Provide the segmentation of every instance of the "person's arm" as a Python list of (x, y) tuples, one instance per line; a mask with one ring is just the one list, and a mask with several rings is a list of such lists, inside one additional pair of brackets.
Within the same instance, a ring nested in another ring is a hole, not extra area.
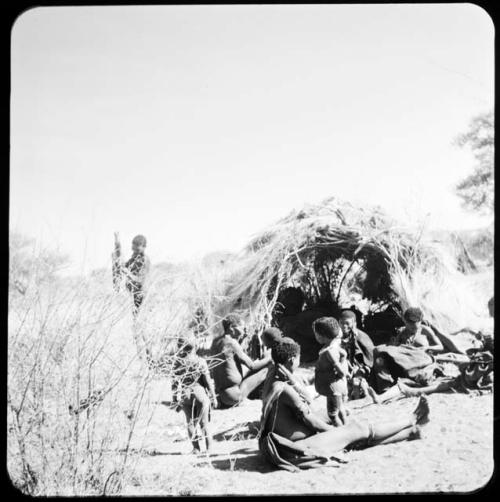
[(429, 346), (427, 348), (426, 346), (426, 351), (439, 352), (443, 352), (444, 348), (441, 342), (434, 332), (431, 328), (426, 326), (425, 329), (424, 327), (425, 331), (424, 333), (427, 338)]
[(244, 352), (239, 343), (233, 340), (233, 344), (234, 353), (239, 362), (243, 364), (247, 367), (252, 371), (257, 371), (271, 364), (272, 360), (271, 356), (269, 355), (257, 361), (252, 361), (252, 359)]
[(341, 351), (345, 353), (346, 352), (341, 349), (337, 352), (330, 349), (327, 350), (327, 351), (329, 358), (337, 373), (342, 377), (343, 377), (347, 376), (347, 372), (344, 369), (340, 363), (340, 359)]
[(295, 416), (307, 426), (312, 432), (323, 432), (332, 429), (332, 426), (328, 424), (318, 416), (314, 414), (306, 403), (301, 399), (299, 395), (290, 385), (287, 384), (280, 397), (284, 405), (289, 407)]
[(175, 364), (173, 369), (173, 373), (171, 382), (172, 402), (172, 406), (173, 404), (175, 411), (179, 411), (180, 407), (180, 403), (178, 397), (179, 386), (180, 382), (179, 380), (179, 376), (177, 373), (179, 366), (178, 364)]
[(145, 255), (144, 258), (144, 263), (140, 270), (138, 274), (137, 273), (138, 282), (144, 283), (146, 280), (149, 274), (151, 266), (151, 263), (149, 257)]
[(217, 401), (213, 379), (211, 378), (207, 362), (202, 359), (201, 362), (202, 372), (212, 404), (213, 408), (217, 408)]
[(313, 399), (309, 391), (305, 387), (304, 383), (297, 376), (292, 373), (282, 364), (278, 364), (277, 367), (278, 374), (287, 381), (298, 394), (309, 404), (313, 401)]

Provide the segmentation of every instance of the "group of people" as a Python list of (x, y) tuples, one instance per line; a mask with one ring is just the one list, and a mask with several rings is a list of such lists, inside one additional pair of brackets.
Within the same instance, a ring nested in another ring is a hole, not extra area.
[[(209, 427), (210, 408), (215, 407), (226, 408), (238, 405), (251, 394), (260, 389), (262, 408), (259, 448), (264, 456), (277, 467), (292, 470), (324, 464), (333, 461), (345, 461), (341, 451), (349, 447), (363, 447), (392, 442), (420, 438), (420, 428), (428, 422), (429, 408), (426, 397), (422, 396), (415, 410), (406, 419), (377, 424), (365, 423), (351, 418), (346, 404), (354, 378), (360, 380), (362, 388), (369, 389), (366, 379), (370, 355), (364, 356), (362, 348), (367, 342), (361, 345), (353, 334), (353, 312), (347, 311), (340, 316), (340, 323), (332, 317), (324, 317), (316, 320), (313, 327), (316, 338), (322, 345), (314, 373), (309, 379), (294, 372), (300, 364), (300, 345), (291, 338), (283, 337), (279, 329), (274, 327), (265, 329), (260, 336), (263, 348), (263, 358), (253, 361), (238, 343), (244, 331), (242, 317), (232, 313), (222, 320), (223, 334), (214, 341), (213, 348), (214, 367), (211, 375), (205, 360), (197, 355), (193, 338), (181, 339), (182, 351), (174, 369), (174, 405), (183, 410), (186, 416), (189, 436), (195, 452), (201, 452), (200, 441), (205, 438), (207, 452), (212, 442)], [(318, 394), (326, 397), (326, 413), (313, 410), (311, 406)], [(342, 326), (351, 337), (343, 336)], [(348, 351), (354, 353), (354, 358), (349, 360)], [(314, 382), (315, 392), (309, 387)]]
[[(492, 354), (487, 351), (464, 358), (465, 372), (453, 376), (442, 374), (436, 379), (438, 355), (445, 349), (431, 327), (425, 324), (422, 311), (413, 307), (403, 312), (404, 323), (390, 343), (374, 346), (371, 337), (358, 328), (356, 313), (348, 309), (341, 311), (337, 318), (323, 315), (312, 322), (312, 332), (320, 348), (315, 364), (314, 374), (307, 378), (296, 373), (300, 361), (301, 345), (275, 327), (270, 327), (253, 336), (252, 345), (258, 345), (258, 358), (252, 359), (239, 343), (247, 336), (243, 319), (237, 314), (229, 314), (222, 321), (223, 333), (214, 340), (211, 353), (212, 369), (197, 352), (197, 342), (194, 334), (181, 338), (173, 369), (172, 392), (174, 409), (184, 412), (193, 452), (210, 451), (212, 443), (210, 420), (211, 408), (233, 408), (249, 397), (262, 399), (262, 410), (259, 446), (261, 453), (275, 466), (290, 470), (344, 461), (341, 450), (417, 438), (421, 437), (421, 429), (429, 420), (429, 406), (425, 394), (449, 390), (472, 383), (478, 388), (490, 389), (492, 385)], [(362, 422), (351, 417), (348, 405), (349, 400), (362, 398), (377, 403), (404, 396), (420, 396), (417, 408), (404, 419), (375, 424)], [(146, 238), (137, 235), (132, 242), (132, 258), (122, 265), (119, 250), (113, 254), (114, 279), (125, 276), (126, 288), (132, 293), (135, 316), (142, 305), (144, 281), (149, 269), (149, 259), (145, 256)], [(327, 408), (321, 413), (310, 406), (318, 396), (324, 396)]]

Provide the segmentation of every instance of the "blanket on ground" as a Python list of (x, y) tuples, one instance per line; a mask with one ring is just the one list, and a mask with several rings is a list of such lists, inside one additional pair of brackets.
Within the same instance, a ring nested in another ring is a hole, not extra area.
[(269, 391), (263, 395), (263, 410), (261, 420), (261, 428), (259, 434), (259, 449), (264, 458), (270, 463), (281, 469), (293, 472), (297, 472), (303, 469), (332, 465), (330, 461), (345, 462), (340, 452), (337, 454), (333, 454), (328, 458), (314, 448), (310, 447), (302, 447), (274, 432), (275, 421), (278, 409), (279, 398), (286, 382), (275, 382), (272, 386), (268, 387)]

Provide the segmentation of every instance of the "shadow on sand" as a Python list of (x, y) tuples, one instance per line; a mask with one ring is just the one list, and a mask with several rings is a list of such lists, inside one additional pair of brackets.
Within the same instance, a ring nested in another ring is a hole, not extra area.
[[(210, 463), (215, 469), (226, 471), (237, 471), (242, 470), (263, 473), (268, 473), (276, 470), (266, 462), (255, 448), (244, 448), (228, 453), (210, 456)], [(198, 466), (204, 465), (203, 463), (199, 463)]]
[(252, 439), (256, 439), (260, 426), (260, 421), (254, 421), (252, 422), (245, 422), (237, 424), (224, 431), (216, 433), (212, 436), (215, 441), (239, 441)]

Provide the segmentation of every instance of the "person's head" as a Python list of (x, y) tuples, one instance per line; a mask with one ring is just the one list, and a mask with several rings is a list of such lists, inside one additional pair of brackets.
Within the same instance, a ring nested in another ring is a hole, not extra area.
[(296, 343), (293, 339), (284, 336), (280, 341), (273, 346), (271, 350), (271, 356), (275, 364), (283, 364), (288, 370), (293, 372), (300, 364), (300, 345)]
[(224, 332), (224, 334), (229, 335), (236, 339), (240, 338), (244, 331), (244, 326), (243, 319), (237, 314), (233, 313), (228, 315), (222, 320), (222, 324)]
[(185, 357), (195, 352), (197, 347), (197, 342), (195, 337), (191, 335), (187, 335), (187, 336), (179, 338), (177, 342), (178, 354), (181, 357)]
[(328, 345), (331, 341), (341, 337), (341, 330), (339, 325), (336, 319), (332, 317), (322, 317), (315, 320), (312, 325), (313, 330), (316, 340), (322, 345)]
[(420, 327), (423, 320), (423, 313), (421, 309), (415, 307), (411, 307), (406, 309), (403, 315), (403, 318), (407, 331), (412, 334), (417, 332)]
[(142, 253), (145, 251), (146, 245), (146, 238), (142, 235), (138, 235), (133, 238), (132, 243), (132, 251), (135, 253)]
[(265, 347), (271, 350), (273, 346), (281, 341), (283, 337), (282, 332), (278, 328), (272, 327), (264, 330), (261, 335), (262, 341)]
[(356, 317), (355, 313), (351, 310), (345, 310), (340, 313), (339, 319), (339, 324), (342, 331), (344, 335), (346, 335), (356, 328)]

